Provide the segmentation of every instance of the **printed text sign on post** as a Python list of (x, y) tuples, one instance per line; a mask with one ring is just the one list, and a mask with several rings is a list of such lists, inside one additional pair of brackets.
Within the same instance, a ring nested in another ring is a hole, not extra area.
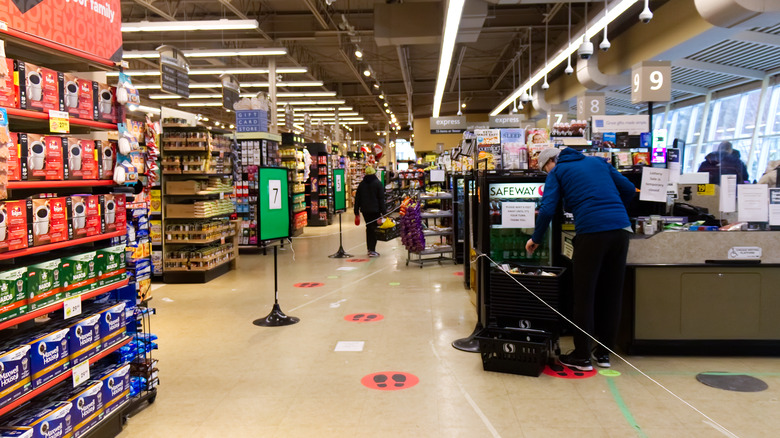
[(269, 180), (268, 191), (269, 189), (269, 210), (277, 210), (282, 208), (282, 201), (281, 184), (281, 180)]

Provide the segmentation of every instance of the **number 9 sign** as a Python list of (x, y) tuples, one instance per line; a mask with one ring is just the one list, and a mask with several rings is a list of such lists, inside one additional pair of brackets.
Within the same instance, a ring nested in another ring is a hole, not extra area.
[(635, 104), (643, 102), (663, 102), (671, 100), (671, 62), (667, 61), (644, 61), (633, 66), (631, 74), (632, 79), (631, 86), (631, 101)]

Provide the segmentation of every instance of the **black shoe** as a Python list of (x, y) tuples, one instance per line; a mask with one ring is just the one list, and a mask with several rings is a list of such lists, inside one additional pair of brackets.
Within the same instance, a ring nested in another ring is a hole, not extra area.
[(582, 371), (592, 371), (593, 369), (590, 359), (586, 358), (578, 358), (571, 354), (563, 354), (558, 357), (559, 362), (565, 366)]
[(610, 361), (610, 357), (609, 353), (605, 351), (595, 350), (592, 355), (593, 359), (599, 367), (604, 368), (610, 368), (611, 366)]

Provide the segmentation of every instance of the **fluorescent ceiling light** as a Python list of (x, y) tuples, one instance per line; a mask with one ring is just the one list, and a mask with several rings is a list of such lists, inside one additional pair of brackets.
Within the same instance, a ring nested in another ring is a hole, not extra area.
[(183, 107), (218, 107), (223, 105), (224, 104), (220, 101), (217, 101), (213, 102), (182, 102), (178, 103), (178, 106)]
[[(150, 94), (148, 98), (155, 100), (166, 100), (183, 99), (183, 97), (178, 95), (172, 94)], [(191, 99), (205, 99), (222, 98), (221, 94), (192, 93), (191, 93), (188, 98)]]
[[(211, 57), (227, 57), (250, 56), (279, 56), (287, 54), (287, 48), (247, 48), (243, 49), (222, 49), (200, 50), (182, 50), (183, 54), (188, 58)], [(123, 59), (155, 59), (159, 58), (159, 51), (125, 51), (123, 54)]]
[(256, 29), (260, 26), (256, 20), (233, 20), (222, 19), (218, 20), (178, 21), (157, 21), (153, 22), (145, 21), (129, 23), (122, 23), (121, 28), (121, 32), (154, 32), (177, 31), (193, 31), (216, 30), (233, 30)]
[[(295, 108), (295, 111), (303, 113), (312, 112), (335, 111), (337, 107), (307, 107), (305, 108)], [(338, 107), (338, 111), (352, 111), (354, 108), (347, 106), (345, 107)], [(277, 107), (277, 112), (282, 113), (285, 111), (283, 107)]]
[(465, 0), (450, 0), (447, 8), (445, 26), (442, 40), (441, 53), (436, 85), (434, 98), (433, 111), (433, 117), (439, 117), (444, 90), (447, 80), (459, 26), (464, 6)]
[[(277, 82), (277, 87), (320, 87), (325, 84), (321, 81), (290, 81), (286, 82)], [(205, 82), (197, 83), (191, 82), (189, 85), (190, 88), (219, 88), (223, 85), (218, 82)], [(240, 84), (242, 88), (267, 88), (270, 86), (268, 82), (246, 82)], [(161, 88), (160, 84), (139, 84), (137, 83), (133, 85), (137, 89), (159, 89)]]
[[(336, 114), (332, 112), (318, 112), (300, 111), (296, 110), (295, 113), (295, 118), (307, 114), (313, 118), (332, 117)], [(360, 114), (357, 112), (339, 112), (340, 117), (358, 116)], [(277, 114), (280, 117), (285, 117), (283, 111)]]
[(161, 110), (158, 108), (151, 107), (143, 105), (128, 105), (128, 108), (132, 111), (147, 113), (160, 114)]
[(283, 106), (288, 104), (293, 106), (298, 105), (340, 105), (345, 103), (345, 100), (322, 100), (300, 101), (289, 101), (281, 102), (277, 101), (277, 105)]
[[(211, 75), (234, 74), (269, 74), (269, 68), (217, 68), (213, 69), (189, 69), (189, 76), (200, 75)], [(124, 72), (129, 76), (160, 76), (160, 70), (128, 70)], [(276, 69), (276, 74), (307, 73), (308, 69), (305, 67), (281, 67)], [(118, 76), (119, 72), (106, 72), (107, 76)]]
[[(490, 115), (495, 116), (515, 101), (522, 93), (544, 78), (544, 75), (548, 73), (569, 58), (569, 56), (577, 51), (579, 44), (583, 39), (583, 32), (576, 35), (572, 36), (572, 40), (551, 59), (547, 65), (539, 69), (525, 83), (519, 84), (518, 88), (491, 111)], [(601, 32), (607, 25), (618, 17), (636, 2), (636, 0), (619, 0), (611, 5), (606, 15), (601, 15), (591, 24), (587, 25), (585, 36), (588, 40)]]
[(284, 98), (289, 97), (335, 97), (337, 92), (329, 91), (321, 91), (319, 92), (278, 92), (275, 96)]

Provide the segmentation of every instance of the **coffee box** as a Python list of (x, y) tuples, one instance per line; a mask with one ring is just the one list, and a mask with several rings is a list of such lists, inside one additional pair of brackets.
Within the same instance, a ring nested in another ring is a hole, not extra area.
[(62, 92), (65, 111), (67, 111), (71, 117), (87, 120), (94, 120), (95, 104), (93, 88), (93, 81), (82, 79), (66, 72), (63, 76)]
[(72, 366), (76, 365), (87, 360), (101, 351), (100, 319), (102, 315), (94, 314), (79, 319), (67, 326), (69, 330), (68, 342), (69, 354)]
[(0, 427), (0, 438), (33, 438), (33, 429), (28, 427), (16, 427), (14, 428)]
[(29, 311), (33, 311), (47, 306), (55, 302), (62, 300), (65, 296), (61, 286), (60, 263), (61, 265), (61, 259), (56, 259), (28, 266), (27, 271), (28, 307)]
[(19, 134), (11, 132), (10, 134), (10, 140), (8, 143), (8, 158), (7, 163), (8, 181), (20, 181), (26, 178), (26, 174), (22, 175), (21, 155), (19, 139)]
[(100, 197), (97, 195), (75, 195), (70, 197), (69, 209), (69, 215), (71, 219), (72, 237), (74, 239), (98, 235), (103, 233), (103, 225), (100, 207)]
[(21, 411), (18, 416), (13, 417), (6, 428), (21, 431), (26, 431), (30, 429), (33, 431), (32, 438), (66, 438), (72, 436), (73, 427), (72, 418), (72, 405), (67, 402), (54, 402), (44, 405), (33, 405), (29, 409)]
[[(0, 272), (0, 322), (26, 313), (28, 305), (27, 301), (26, 280), (27, 268), (23, 267), (2, 272)], [(2, 379), (2, 370), (0, 370), (0, 379)]]
[(64, 78), (63, 74), (53, 70), (37, 66), (33, 64), (15, 60), (14, 63), (15, 72), (18, 76), (19, 108), (27, 110), (38, 111), (47, 113), (51, 110), (60, 111), (65, 111), (64, 99), (61, 93), (60, 85)]
[(71, 389), (65, 394), (66, 398), (62, 401), (72, 404), (70, 410), (73, 426), (72, 437), (77, 438), (83, 436), (93, 426), (104, 418), (103, 394), (102, 389), (104, 385), (102, 381), (91, 381), (76, 388)]
[(123, 301), (103, 308), (97, 312), (101, 315), (100, 322), (100, 328), (102, 348), (105, 349), (121, 341), (124, 337), (126, 324), (125, 311), (126, 304)]
[(31, 347), (30, 351), (32, 386), (33, 389), (39, 387), (70, 368), (70, 364), (68, 344), (68, 340), (69, 328), (56, 328), (56, 329), (45, 331), (29, 338), (26, 342)]
[(62, 281), (62, 290), (67, 298), (95, 289), (97, 286), (97, 278), (96, 251), (93, 251), (73, 256), (62, 257), (60, 265), (60, 270)]
[(68, 212), (68, 198), (64, 197), (59, 198), (31, 199), (26, 200), (28, 218), (31, 218), (33, 241), (33, 246), (37, 246), (66, 241), (70, 239), (72, 231), (69, 221)]
[(127, 217), (126, 219), (126, 198), (124, 194), (108, 194), (104, 195), (101, 195), (101, 205), (102, 215), (105, 226), (104, 233), (111, 233), (117, 231), (124, 231), (126, 228)]
[(22, 175), (26, 175), (26, 180), (63, 180), (65, 177), (65, 167), (63, 142), (61, 137), (52, 135), (28, 134), (19, 134), (19, 138), (21, 155), (20, 160), (23, 167)]
[(108, 180), (113, 179), (116, 157), (116, 151), (117, 147), (116, 142), (110, 141), (105, 141), (95, 140), (95, 149), (98, 153), (99, 175), (99, 179)]
[(16, 201), (0, 201), (0, 253), (14, 250), (25, 249), (32, 244), (32, 230), (28, 221), (26, 201), (22, 200)]
[(123, 404), (129, 399), (130, 389), (130, 364), (125, 364), (121, 365), (116, 365), (101, 369), (95, 369), (95, 378), (92, 380), (103, 382), (102, 390), (105, 416), (109, 415)]
[(95, 140), (83, 139), (72, 137), (67, 137), (63, 139), (63, 145), (66, 152), (66, 162), (68, 170), (68, 179), (73, 180), (95, 180), (99, 178), (99, 171), (98, 154), (95, 148)]
[(114, 283), (122, 281), (126, 276), (125, 244), (97, 250), (96, 260), (98, 281), (98, 287), (102, 287)]
[(22, 345), (11, 347), (0, 353), (0, 405), (5, 405), (17, 399), (31, 390), (31, 381), (30, 346), (26, 344)]
[(9, 73), (3, 80), (0, 80), (0, 106), (10, 108), (18, 108), (19, 105), (17, 92), (14, 83), (14, 60), (9, 58), (0, 58), (0, 62), (5, 62)]
[(110, 123), (117, 123), (117, 113), (116, 92), (116, 88), (103, 83), (97, 83), (97, 93), (96, 98), (98, 111), (97, 112), (98, 116), (97, 120)]

